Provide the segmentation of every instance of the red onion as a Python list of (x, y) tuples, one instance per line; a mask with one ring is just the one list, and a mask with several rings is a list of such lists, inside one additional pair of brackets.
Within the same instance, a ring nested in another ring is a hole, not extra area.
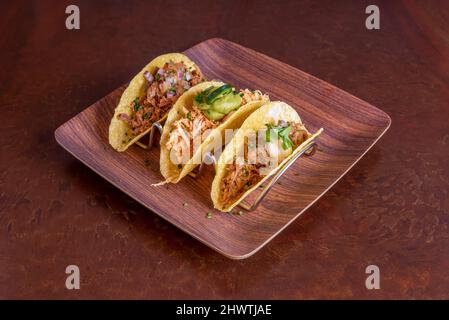
[(174, 93), (170, 91), (168, 91), (167, 94), (167, 98), (171, 99), (172, 98), (174, 97)]
[(178, 78), (181, 79), (183, 78), (183, 72), (182, 71), (178, 71)]
[(157, 73), (160, 75), (163, 75), (164, 74), (164, 70), (161, 68), (160, 68)]
[(152, 83), (154, 79), (152, 75), (149, 71), (145, 71), (144, 74), (144, 76), (150, 84)]

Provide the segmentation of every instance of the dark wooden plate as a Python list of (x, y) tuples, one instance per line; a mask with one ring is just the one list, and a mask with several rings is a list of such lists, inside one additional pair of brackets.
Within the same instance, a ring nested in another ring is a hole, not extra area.
[[(135, 145), (122, 154), (117, 152), (108, 146), (108, 128), (113, 112), (125, 87), (118, 88), (58, 128), (54, 134), (58, 143), (78, 159), (118, 188), (163, 218), (220, 253), (232, 259), (241, 259), (249, 257), (270, 241), (328, 190), (366, 153), (387, 130), (392, 121), (386, 113), (346, 92), (295, 68), (247, 48), (222, 39), (210, 39), (187, 50), (185, 54), (198, 64), (208, 79), (219, 79), (241, 88), (256, 88), (270, 94), (271, 99), (285, 101), (296, 109), (309, 130), (313, 132), (322, 127), (324, 131), (318, 141), (320, 149), (311, 157), (300, 158), (284, 175), (256, 210), (241, 216), (222, 213), (214, 210), (210, 199), (210, 186), (214, 172), (210, 170), (198, 178), (187, 177), (175, 185), (156, 187), (150, 185), (162, 181), (159, 171), (159, 148), (145, 150)], [(214, 213), (212, 219), (205, 218), (208, 212)]]

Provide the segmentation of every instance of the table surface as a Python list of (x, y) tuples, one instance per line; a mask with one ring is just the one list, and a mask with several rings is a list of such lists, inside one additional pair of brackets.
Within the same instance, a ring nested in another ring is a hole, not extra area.
[[(280, 4), (262, 1), (169, 1), (164, 5), (158, 1), (97, 2), (77, 0), (81, 13), (81, 30), (65, 29), (65, 8), (70, 1), (20, 1), (0, 3), (0, 107), (2, 111), (0, 177), (0, 298), (63, 298), (223, 299), (400, 298), (449, 298), (449, 167), (447, 163), (449, 144), (448, 122), (449, 114), (449, 1), (379, 1), (381, 30), (366, 30), (365, 25), (367, 1), (285, 1)], [(127, 81), (155, 55), (183, 50), (211, 37), (220, 37), (242, 44), (294, 66), (333, 84), (379, 107), (392, 117), (392, 126), (386, 134), (349, 173), (303, 215), (257, 254), (247, 260), (235, 261), (225, 258), (153, 214), (98, 176), (58, 146), (54, 138), (56, 128), (94, 102)], [(81, 269), (81, 290), (67, 290), (65, 268), (73, 263)], [(365, 268), (372, 263), (380, 268), (381, 290), (367, 290)]]

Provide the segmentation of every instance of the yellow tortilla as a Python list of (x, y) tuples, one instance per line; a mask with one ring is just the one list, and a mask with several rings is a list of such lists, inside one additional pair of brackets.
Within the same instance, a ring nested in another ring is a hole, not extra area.
[[(129, 142), (129, 138), (125, 135), (131, 127), (124, 121), (117, 119), (117, 116), (122, 113), (130, 115), (132, 112), (132, 103), (136, 98), (140, 98), (145, 94), (146, 80), (144, 76), (144, 71), (149, 71), (154, 76), (156, 69), (163, 67), (166, 62), (173, 61), (174, 63), (183, 62), (189, 71), (192, 68), (197, 70), (200, 75), (201, 72), (197, 65), (186, 56), (180, 53), (170, 53), (168, 54), (160, 55), (154, 59), (139, 72), (131, 81), (123, 93), (118, 105), (115, 110), (114, 114), (109, 127), (109, 142), (112, 147), (119, 152), (123, 152), (130, 146), (140, 139), (149, 132), (151, 128), (134, 137), (133, 136)], [(165, 120), (166, 116), (163, 119), (159, 120), (161, 122)]]
[(223, 140), (226, 129), (235, 129), (239, 128), (246, 118), (263, 104), (268, 101), (257, 101), (251, 102), (242, 106), (238, 109), (227, 119), (212, 131), (208, 137), (201, 144), (187, 163), (180, 168), (170, 160), (170, 152), (166, 147), (166, 143), (168, 142), (173, 123), (181, 118), (185, 117), (183, 110), (184, 107), (189, 110), (193, 105), (193, 100), (196, 95), (211, 86), (220, 87), (225, 83), (214, 81), (201, 83), (191, 88), (182, 95), (177, 101), (169, 113), (165, 124), (163, 130), (160, 142), (161, 147), (160, 162), (160, 169), (161, 173), (165, 179), (164, 183), (177, 183), (197, 166), (199, 165), (205, 154), (213, 149), (215, 145), (215, 139), (219, 139)]
[(277, 101), (265, 104), (253, 113), (245, 120), (240, 128), (227, 146), (221, 155), (216, 166), (216, 174), (211, 187), (211, 197), (215, 208), (224, 212), (229, 212), (245, 198), (249, 194), (260, 186), (266, 180), (271, 176), (276, 173), (277, 170), (298, 153), (308, 146), (311, 141), (321, 134), (323, 129), (318, 130), (316, 133), (312, 134), (306, 130), (308, 134), (308, 138), (299, 146), (275, 168), (266, 175), (259, 182), (243, 193), (236, 199), (232, 203), (224, 204), (221, 199), (221, 193), (220, 188), (222, 180), (225, 176), (226, 172), (226, 164), (230, 164), (234, 161), (236, 153), (244, 142), (244, 136), (250, 132), (254, 132), (266, 128), (267, 123), (275, 124), (280, 120), (291, 122), (302, 122), (296, 111), (290, 106), (283, 102)]

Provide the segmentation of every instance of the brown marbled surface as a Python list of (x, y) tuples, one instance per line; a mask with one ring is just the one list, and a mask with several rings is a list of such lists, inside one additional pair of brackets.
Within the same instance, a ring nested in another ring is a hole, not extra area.
[[(449, 298), (449, 167), (446, 162), (449, 155), (449, 41), (449, 7), (447, 1), (377, 1), (381, 12), (381, 31), (367, 31), (364, 26), (366, 1), (282, 1), (278, 3), (261, 1), (193, 1), (143, 2), (77, 1), (81, 11), (81, 31), (65, 30), (65, 8), (71, 1), (16, 1), (0, 3), (0, 106), (2, 113), (0, 147), (0, 298), (217, 298)], [(52, 133), (58, 126), (129, 79), (154, 55), (171, 51), (181, 51), (210, 37), (220, 37), (237, 42), (285, 62), (327, 81), (379, 107), (390, 115), (393, 123), (386, 135), (356, 166), (305, 214), (257, 254), (246, 260), (232, 262), (159, 218), (116, 189), (79, 162), (57, 145)], [(74, 263), (81, 268), (81, 290), (68, 291), (65, 287), (65, 267)], [(365, 266), (377, 264), (381, 271), (381, 290), (365, 290)]]

